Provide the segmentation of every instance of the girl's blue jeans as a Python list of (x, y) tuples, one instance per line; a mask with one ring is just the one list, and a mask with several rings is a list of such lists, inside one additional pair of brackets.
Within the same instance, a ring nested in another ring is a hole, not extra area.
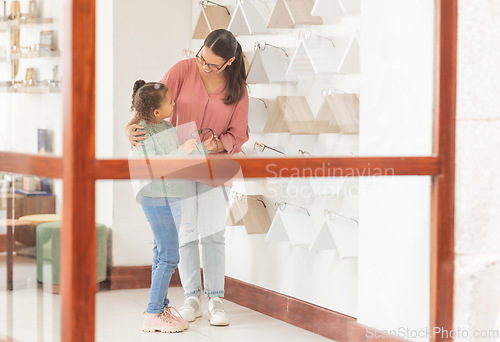
[(146, 311), (149, 313), (161, 313), (169, 304), (167, 294), (172, 274), (177, 267), (179, 262), (179, 245), (178, 232), (181, 216), (181, 202), (180, 198), (160, 198), (142, 197), (142, 207), (146, 217), (150, 224), (154, 237), (154, 241), (153, 254), (154, 252), (149, 302)]

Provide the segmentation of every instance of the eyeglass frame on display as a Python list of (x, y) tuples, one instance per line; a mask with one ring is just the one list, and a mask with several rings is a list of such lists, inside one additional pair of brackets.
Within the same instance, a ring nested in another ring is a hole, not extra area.
[(230, 13), (227, 7), (217, 3), (207, 0), (203, 0), (198, 3), (202, 6), (204, 7), (202, 8), (206, 8), (207, 4), (210, 3), (217, 6), (225, 8), (229, 16), (230, 14)]
[[(286, 205), (289, 205), (304, 209), (307, 212), (308, 216), (311, 216), (307, 208), (293, 204), (287, 202), (281, 201), (283, 202), (275, 202), (275, 206), (276, 206), (282, 211), (284, 211), (286, 209)], [(282, 208), (281, 204), (284, 204), (283, 208)]]
[(233, 199), (235, 199), (239, 201), (241, 201), (242, 197), (244, 196), (250, 199), (256, 200), (262, 203), (264, 207), (264, 208), (268, 208), (267, 207), (263, 200), (257, 198), (251, 197), (250, 197), (247, 195), (239, 193), (240, 192), (233, 191), (233, 196), (232, 194)]
[(301, 149), (299, 149), (298, 152), (299, 155), (307, 155), (311, 156), (311, 154), (307, 151), (305, 151)]
[[(266, 46), (269, 46), (282, 50), (285, 54), (288, 59), (289, 56), (286, 51), (283, 48), (270, 44), (269, 45), (266, 41), (262, 40), (262, 41), (254, 43), (254, 50), (260, 49), (258, 50), (264, 51)], [(263, 46), (262, 44), (263, 42)]]
[(258, 149), (260, 153), (261, 152), (264, 152), (265, 148), (266, 148), (270, 149), (274, 151), (282, 154), (285, 155), (285, 153), (281, 151), (280, 151), (262, 143), (258, 142), (254, 142), (254, 150), (256, 149), (256, 145), (263, 148), (261, 149), (263, 150)]
[[(359, 227), (359, 223), (356, 219), (339, 214), (332, 210), (325, 208), (324, 212), (326, 216), (327, 214), (329, 219), (332, 223), (336, 216), (339, 216), (348, 219), (353, 220)], [(336, 215), (333, 217), (333, 220), (331, 216), (332, 214)]]

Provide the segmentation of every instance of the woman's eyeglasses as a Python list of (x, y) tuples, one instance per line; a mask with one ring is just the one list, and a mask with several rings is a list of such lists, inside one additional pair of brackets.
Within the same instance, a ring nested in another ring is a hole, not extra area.
[(290, 203), (284, 202), (276, 202), (275, 205), (282, 211), (284, 211), (286, 209), (286, 205), (289, 205), (303, 209), (307, 212), (308, 216), (310, 216), (310, 214), (307, 208), (295, 205)]
[(218, 71), (220, 71), (226, 64), (229, 60), (229, 59), (224, 62), (225, 63), (220, 66), (219, 66), (215, 64), (210, 64), (206, 62), (204, 58), (200, 55), (201, 49), (202, 51), (203, 46), (202, 46), (195, 56), (196, 61), (202, 65), (203, 66), (207, 66), (208, 69), (215, 72)]
[(339, 214), (332, 210), (326, 209), (325, 210), (325, 215), (328, 215), (329, 220), (332, 221), (338, 216), (341, 217), (354, 221), (357, 225), (359, 225), (358, 221), (355, 219), (345, 216)]
[(262, 152), (267, 148), (281, 154), (286, 155), (283, 152), (268, 146), (262, 143), (256, 142), (254, 144), (254, 150), (259, 150), (257, 151)]
[(211, 128), (202, 128), (204, 129), (197, 130), (191, 133), (190, 137), (194, 139), (200, 138), (198, 139), (202, 142), (206, 140), (211, 137), (213, 137), (216, 144), (216, 151), (218, 151), (218, 147), (217, 138), (214, 132)]
[(233, 198), (239, 201), (241, 201), (244, 196), (250, 199), (255, 200), (261, 202), (265, 209), (266, 208), (267, 208), (264, 202), (260, 199), (252, 197), (250, 197), (246, 195), (244, 195), (235, 191), (234, 193), (233, 191)]

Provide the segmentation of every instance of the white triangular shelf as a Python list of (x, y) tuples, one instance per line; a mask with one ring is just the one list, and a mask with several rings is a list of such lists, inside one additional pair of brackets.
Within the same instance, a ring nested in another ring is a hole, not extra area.
[(316, 233), (314, 229), (314, 224), (312, 218), (301, 208), (295, 208), (291, 206), (288, 206), (283, 212), (279, 209), (277, 210), (272, 222), (266, 238), (266, 242), (278, 242), (289, 241), (293, 246), (302, 245), (309, 245), (312, 241)]
[(253, 98), (249, 98), (248, 121), (249, 133), (263, 133), (264, 128), (269, 116), (269, 110), (264, 102), (259, 99)]
[(325, 97), (316, 118), (313, 129), (315, 133), (331, 133), (354, 134), (359, 134), (359, 101), (356, 94), (342, 93), (334, 93)]
[(234, 199), (231, 205), (231, 207), (226, 220), (226, 226), (244, 226), (248, 234), (266, 234), (269, 230), (271, 222), (267, 209), (263, 204), (263, 197), (260, 195), (244, 195), (240, 200)]
[(361, 0), (339, 0), (343, 8), (344, 12), (360, 12), (361, 10)]
[(340, 59), (336, 50), (329, 40), (319, 37), (311, 37), (311, 39), (307, 41), (301, 39), (291, 59), (287, 72), (288, 75), (303, 74), (334, 73), (338, 71)]
[(278, 49), (270, 47), (263, 50), (257, 50), (250, 65), (246, 82), (251, 84), (258, 83), (290, 83), (295, 82), (297, 80), (286, 76), (285, 71), (285, 66), (281, 56), (282, 52)]
[(314, 16), (337, 17), (344, 15), (344, 10), (343, 6), (339, 0), (316, 0), (313, 8), (310, 14)]
[(235, 35), (245, 35), (260, 34), (258, 35), (267, 34), (271, 34), (270, 30), (267, 28), (265, 20), (257, 10), (251, 3), (250, 1), (246, 1), (242, 4), (239, 0), (238, 3), (233, 13), (231, 21), (229, 24), (228, 29), (230, 31)]
[(350, 41), (343, 56), (342, 56), (338, 70), (338, 73), (343, 74), (360, 74), (360, 46), (359, 39), (355, 35)]
[(318, 232), (310, 246), (310, 250), (316, 251), (321, 250), (336, 249), (336, 246), (332, 236), (330, 228), (327, 222), (328, 219), (325, 219), (322, 224)]
[(312, 16), (311, 12), (314, 5), (314, 0), (277, 0), (268, 21), (267, 26), (269, 28), (293, 28), (297, 25), (322, 25), (323, 22), (320, 16)]
[(270, 133), (289, 132), (292, 134), (316, 134), (313, 132), (314, 118), (305, 96), (278, 96), (273, 106), (269, 115), (269, 118), (264, 128), (264, 133)]
[(211, 5), (201, 6), (201, 11), (197, 23), (193, 32), (192, 39), (205, 39), (208, 34), (214, 30), (224, 28), (222, 29), (227, 29), (228, 26), (231, 19), (231, 17), (228, 13), (225, 8), (219, 6)]
[(331, 222), (327, 217), (323, 222), (319, 231), (310, 245), (310, 250), (336, 249), (339, 255), (342, 259), (355, 258), (358, 256), (358, 226), (356, 222), (350, 219), (338, 216), (336, 216)]
[(308, 179), (313, 193), (316, 195), (339, 195), (344, 187), (345, 183), (345, 177), (314, 177)]

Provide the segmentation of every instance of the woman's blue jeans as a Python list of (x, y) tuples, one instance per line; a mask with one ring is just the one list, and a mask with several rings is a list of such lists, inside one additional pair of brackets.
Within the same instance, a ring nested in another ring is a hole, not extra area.
[(161, 313), (169, 304), (167, 294), (172, 274), (177, 267), (179, 262), (179, 245), (178, 232), (181, 216), (181, 202), (180, 198), (160, 198), (142, 197), (142, 207), (148, 221), (149, 221), (154, 237), (153, 260), (150, 295), (147, 310), (148, 313)]

